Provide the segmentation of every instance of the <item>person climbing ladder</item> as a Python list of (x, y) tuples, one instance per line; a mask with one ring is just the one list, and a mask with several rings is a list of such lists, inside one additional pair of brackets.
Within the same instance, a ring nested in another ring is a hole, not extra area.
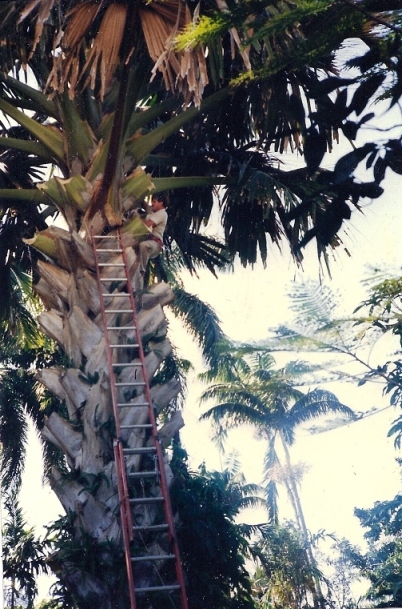
[(143, 223), (150, 229), (150, 234), (148, 238), (140, 243), (135, 249), (138, 259), (138, 264), (134, 278), (134, 289), (141, 301), (141, 294), (144, 288), (144, 277), (148, 261), (156, 257), (161, 253), (163, 246), (163, 236), (166, 226), (168, 217), (166, 209), (168, 200), (166, 194), (154, 194), (151, 203), (151, 213), (146, 214), (145, 218), (141, 218)]

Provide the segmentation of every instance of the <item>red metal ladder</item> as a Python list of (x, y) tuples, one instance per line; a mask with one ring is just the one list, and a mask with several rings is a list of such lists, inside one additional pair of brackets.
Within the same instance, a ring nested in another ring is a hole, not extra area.
[[(114, 451), (123, 540), (131, 609), (137, 609), (139, 595), (151, 598), (153, 593), (167, 594), (174, 608), (188, 609), (184, 580), (163, 459), (162, 447), (158, 435), (155, 416), (146, 369), (142, 342), (137, 322), (137, 315), (134, 295), (121, 233), (118, 229), (115, 234), (99, 235), (92, 234), (92, 241), (105, 337), (116, 433), (114, 444)], [(163, 504), (164, 522), (145, 526), (135, 522), (131, 509), (140, 504)], [(137, 543), (146, 535), (158, 534), (167, 532), (170, 550), (165, 554), (145, 554)], [(150, 432), (153, 440), (152, 446), (144, 446), (136, 448), (126, 448), (122, 439), (122, 431), (135, 429)], [(120, 425), (120, 409), (132, 406), (134, 408), (148, 406), (148, 422), (142, 424)], [(142, 587), (134, 585), (136, 570), (142, 562), (154, 565), (154, 572), (159, 577), (158, 585)], [(126, 459), (129, 455), (137, 455), (141, 457), (153, 457), (154, 467), (134, 472), (127, 472)], [(164, 583), (155, 565), (160, 561), (175, 561), (175, 583)], [(137, 482), (141, 482), (143, 491), (150, 479), (160, 486), (160, 496), (143, 495), (135, 497), (130, 487)], [(128, 382), (119, 382), (119, 368), (132, 366), (139, 370), (141, 379)], [(140, 402), (121, 401), (122, 389), (143, 388), (144, 400)], [(127, 344), (120, 340), (116, 343), (111, 342), (111, 333), (133, 330), (136, 342)], [(122, 326), (111, 325), (110, 316), (117, 314), (130, 316), (130, 323)], [(114, 309), (108, 307), (106, 301), (112, 298), (123, 298), (124, 308)], [(122, 354), (127, 356), (134, 348), (138, 351), (138, 361), (120, 362)], [(102, 272), (107, 266), (109, 272), (102, 277)], [(112, 256), (120, 261), (108, 261)], [(110, 272), (116, 270), (115, 275), (111, 277)], [(175, 603), (175, 593), (179, 598)], [(120, 289), (124, 284), (124, 292)]]

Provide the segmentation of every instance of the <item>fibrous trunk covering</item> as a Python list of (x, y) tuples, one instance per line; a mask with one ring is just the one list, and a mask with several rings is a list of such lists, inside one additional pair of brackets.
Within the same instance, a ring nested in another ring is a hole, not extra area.
[[(57, 342), (65, 352), (70, 362), (69, 367), (44, 369), (38, 374), (39, 380), (66, 405), (60, 412), (53, 412), (46, 420), (43, 432), (44, 438), (62, 451), (70, 470), (69, 476), (53, 467), (51, 485), (67, 514), (71, 516), (76, 540), (88, 535), (99, 544), (99, 554), (105, 551), (103, 542), (121, 545), (120, 516), (113, 456), (113, 438), (114, 422), (104, 333), (92, 246), (89, 236), (72, 231), (53, 228), (41, 233), (41, 240), (48, 240), (47, 247), (52, 256), (38, 264), (39, 280), (35, 287), (45, 306), (38, 319), (43, 332)], [(138, 314), (138, 323), (143, 341), (148, 378), (151, 380), (161, 363), (172, 350), (166, 335), (167, 326), (162, 307), (173, 299), (173, 294), (168, 285), (161, 283), (150, 287), (143, 299), (143, 307)], [(58, 565), (60, 578), (78, 601), (80, 608), (99, 600), (103, 609), (125, 606), (125, 590), (116, 595), (117, 582), (106, 581), (102, 572), (81, 572), (77, 565), (65, 561)], [(113, 294), (126, 289), (123, 268), (103, 267), (104, 276), (122, 277), (122, 281), (113, 282), (112, 294), (105, 304), (117, 312), (108, 318), (109, 325), (127, 325), (126, 314), (119, 313), (125, 299), (113, 298)], [(175, 378), (162, 385), (152, 385), (151, 394), (155, 411), (159, 414), (180, 391), (180, 384)], [(147, 422), (147, 407), (132, 408), (126, 407), (121, 410), (121, 425), (140, 424)], [(144, 430), (122, 430), (123, 440), (129, 448), (144, 446), (151, 441)], [(158, 432), (165, 446), (183, 424), (177, 411)], [(138, 236), (123, 231), (123, 242), (131, 274), (136, 270), (136, 258), (133, 247), (138, 241)], [(136, 507), (135, 520), (142, 524), (150, 524), (154, 516), (147, 507)], [(134, 381), (135, 367), (121, 366), (117, 381)], [(126, 387), (125, 394), (119, 401), (135, 403), (144, 401), (144, 397), (135, 393), (143, 389), (132, 389), (128, 395)], [(127, 471), (138, 471), (141, 457), (137, 454), (127, 457)], [(115, 342), (136, 342), (128, 331), (115, 331)], [(127, 358), (127, 351), (116, 351), (114, 358)], [(104, 262), (113, 261), (115, 254), (102, 254)], [(152, 554), (158, 551), (157, 544), (163, 542), (153, 539)], [(152, 578), (152, 573), (140, 573), (142, 581)], [(137, 349), (133, 348), (131, 362), (138, 356)], [(159, 493), (156, 486), (146, 492)], [(108, 247), (103, 240), (102, 248)]]

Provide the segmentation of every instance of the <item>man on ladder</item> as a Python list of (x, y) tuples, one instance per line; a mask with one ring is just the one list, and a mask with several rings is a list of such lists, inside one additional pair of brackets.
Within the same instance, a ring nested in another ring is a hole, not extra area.
[(134, 278), (134, 291), (138, 294), (137, 303), (139, 305), (141, 301), (141, 295), (144, 288), (144, 277), (148, 261), (156, 257), (162, 252), (163, 244), (163, 236), (167, 223), (168, 216), (166, 209), (168, 200), (166, 194), (156, 194), (152, 196), (151, 207), (151, 213), (148, 213), (145, 218), (141, 218), (143, 223), (150, 229), (150, 234), (148, 238), (142, 242), (135, 248), (138, 260), (137, 267)]

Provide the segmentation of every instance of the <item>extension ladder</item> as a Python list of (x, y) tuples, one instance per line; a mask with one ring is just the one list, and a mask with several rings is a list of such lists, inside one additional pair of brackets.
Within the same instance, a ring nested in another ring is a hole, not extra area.
[[(161, 444), (159, 439), (145, 363), (143, 346), (138, 326), (135, 300), (121, 233), (118, 229), (115, 234), (101, 235), (92, 235), (92, 241), (105, 337), (116, 433), (114, 452), (125, 559), (129, 589), (130, 609), (137, 609), (138, 605), (144, 606), (143, 599), (148, 599), (148, 606), (152, 604), (152, 594), (167, 594), (172, 606), (176, 607), (175, 598), (180, 609), (188, 609), (182, 568), (175, 531)], [(163, 505), (162, 517), (159, 513), (160, 522), (147, 525), (136, 521), (132, 513), (137, 505)], [(125, 425), (120, 424), (120, 411), (124, 408), (140, 408), (146, 406), (148, 410), (148, 422), (139, 424)], [(150, 433), (153, 441), (151, 446), (132, 448), (125, 447), (122, 437), (123, 430)], [(145, 539), (160, 534), (167, 535), (170, 550), (162, 554), (147, 553)], [(151, 568), (157, 579), (157, 585), (145, 586), (135, 585), (136, 569), (140, 572)], [(131, 454), (149, 463), (139, 468), (143, 471), (127, 472), (126, 460)], [(165, 583), (157, 565), (165, 564), (175, 565), (174, 582)], [(143, 400), (132, 403), (121, 397), (124, 390), (140, 389), (143, 393)], [(131, 332), (135, 335), (134, 343), (122, 340), (113, 341), (113, 332)], [(119, 371), (132, 366), (134, 380), (120, 382)], [(127, 325), (113, 325), (117, 322), (109, 320), (119, 314), (131, 320)], [(107, 301), (119, 299), (122, 308), (109, 308)], [(160, 487), (160, 495), (150, 495), (149, 490)], [(135, 487), (142, 486), (142, 496), (135, 496)], [(135, 362), (132, 358), (133, 349), (138, 355)]]

